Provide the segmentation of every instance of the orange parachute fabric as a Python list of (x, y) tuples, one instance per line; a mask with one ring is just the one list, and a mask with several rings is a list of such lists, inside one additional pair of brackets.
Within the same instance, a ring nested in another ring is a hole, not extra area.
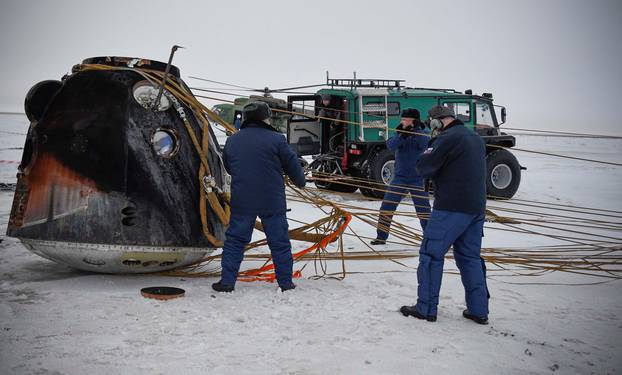
[[(320, 249), (325, 249), (329, 244), (337, 239), (345, 230), (353, 217), (348, 213), (342, 211), (343, 215), (339, 227), (334, 231), (315, 244), (292, 255), (294, 260), (294, 261), (311, 252)], [(242, 271), (238, 274), (238, 281), (248, 282), (259, 281), (275, 282), (276, 276), (274, 272), (274, 265), (271, 260), (269, 263), (259, 268)], [(293, 274), (293, 278), (300, 278), (302, 275), (301, 270), (296, 270)]]

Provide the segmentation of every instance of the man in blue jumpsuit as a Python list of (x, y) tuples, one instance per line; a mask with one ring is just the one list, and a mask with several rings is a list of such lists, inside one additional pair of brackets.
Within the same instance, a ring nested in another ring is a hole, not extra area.
[(304, 173), (296, 155), (287, 143), (285, 137), (270, 125), (271, 110), (265, 102), (252, 102), (245, 105), (243, 109), (244, 120), (239, 131), (228, 138), (224, 147), (223, 158), (225, 168), (232, 177), (231, 208), (231, 215), (222, 254), (222, 279), (211, 287), (218, 292), (232, 292), (234, 288), (246, 245), (250, 242), (257, 216), (261, 219), (275, 267), (276, 279), (282, 291), (296, 288), (292, 280), (293, 262), (286, 215), (286, 207), (285, 190), (283, 173), (287, 174), (295, 185), (301, 188), (305, 186), (305, 178)]
[(394, 175), (382, 202), (379, 215), (376, 239), (371, 241), (371, 245), (382, 245), (386, 243), (393, 213), (403, 198), (410, 193), (421, 227), (425, 229), (430, 212), (430, 206), (428, 194), (424, 189), (423, 179), (417, 172), (415, 168), (416, 163), (428, 143), (429, 137), (421, 133), (426, 132), (425, 127), (420, 120), (420, 112), (416, 109), (406, 109), (402, 111), (401, 122), (393, 136), (387, 140), (387, 147), (395, 153)]
[(456, 264), (459, 269), (465, 292), (467, 309), (463, 311), (463, 316), (481, 324), (488, 324), (488, 292), (485, 277), (485, 265), (480, 255), (485, 215), (486, 196), (485, 175), (486, 171), (485, 156), (485, 146), (481, 138), (474, 132), (466, 128), (462, 122), (457, 119), (451, 107), (435, 106), (429, 110), (432, 128), (440, 128), (440, 134), (431, 140), (428, 147), (420, 157), (416, 167), (421, 176), (431, 179), (434, 183), (434, 208), (426, 228), (420, 251), (419, 264), (417, 272), (418, 284), (418, 298), (415, 306), (403, 306), (400, 310), (403, 315), (432, 321), (436, 320), (445, 254), (452, 245)]

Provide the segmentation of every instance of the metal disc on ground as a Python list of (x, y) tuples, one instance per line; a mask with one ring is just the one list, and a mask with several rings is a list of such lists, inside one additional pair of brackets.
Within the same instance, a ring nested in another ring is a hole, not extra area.
[(147, 287), (141, 289), (141, 294), (146, 298), (151, 298), (161, 300), (167, 300), (181, 297), (185, 295), (185, 290), (180, 288), (173, 287), (159, 286), (154, 287)]

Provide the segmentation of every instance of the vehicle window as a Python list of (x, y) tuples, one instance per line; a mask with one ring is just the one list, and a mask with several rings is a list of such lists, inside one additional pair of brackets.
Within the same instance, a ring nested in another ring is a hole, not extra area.
[[(401, 114), (400, 103), (398, 102), (387, 102), (388, 117), (389, 116), (400, 116)], [(384, 102), (376, 101), (371, 101), (364, 104), (367, 106), (373, 105), (377, 105), (380, 107), (384, 107)], [(380, 114), (384, 115), (384, 110), (383, 110), (376, 112), (372, 113), (377, 115)]]
[(456, 118), (460, 120), (465, 123), (470, 122), (471, 118), (470, 103), (448, 102), (450, 103), (444, 103), (444, 105), (449, 107), (453, 109), (456, 115)]
[(483, 125), (494, 126), (494, 122), (492, 117), (490, 105), (489, 103), (477, 102), (476, 105), (476, 124)]
[[(297, 113), (292, 116), (291, 121), (307, 121), (311, 118), (314, 118), (316, 114), (315, 99), (309, 99), (311, 100), (299, 101), (295, 102), (292, 110)], [(306, 116), (301, 115), (305, 114)]]
[(399, 116), (401, 115), (400, 104), (399, 102), (388, 102), (388, 115), (391, 116)]

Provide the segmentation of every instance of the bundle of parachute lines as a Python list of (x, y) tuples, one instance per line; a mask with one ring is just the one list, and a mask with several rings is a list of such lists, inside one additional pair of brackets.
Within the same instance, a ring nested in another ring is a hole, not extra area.
[[(482, 256), (489, 265), (489, 277), (506, 282), (524, 284), (544, 284), (546, 279), (536, 278), (550, 273), (566, 273), (587, 276), (585, 284), (605, 283), (622, 278), (622, 211), (524, 199), (514, 199), (506, 201), (489, 200), (487, 205), (485, 233), (508, 232), (522, 243), (534, 243), (529, 238), (540, 237), (547, 245), (503, 247), (482, 247)], [(413, 227), (411, 223), (417, 221), (412, 201), (403, 200), (397, 211), (391, 213), (393, 217), (391, 228), (378, 227), (380, 200), (356, 194), (323, 190), (308, 186), (301, 190), (288, 183), (286, 194), (288, 201), (298, 204), (294, 210), (315, 211), (323, 217), (319, 220), (307, 222), (289, 217), (289, 221), (298, 226), (290, 230), (296, 264), (295, 276), (300, 277), (306, 267), (311, 278), (344, 278), (351, 273), (410, 272), (416, 269), (416, 260), (423, 235), (418, 226)], [(260, 263), (258, 267), (242, 271), (239, 277), (241, 281), (274, 280), (273, 267), (269, 253), (256, 248), (266, 249), (267, 241), (263, 239), (248, 244), (246, 259)], [(219, 275), (219, 255), (212, 255), (195, 264), (164, 273), (173, 276), (199, 277)], [(312, 180), (331, 182), (360, 187), (374, 185), (374, 190), (385, 191), (389, 186), (360, 178), (313, 171)], [(237, 130), (195, 99), (192, 108), (201, 112), (215, 129), (230, 133)], [(374, 233), (377, 228), (389, 231), (391, 236), (385, 247), (375, 248), (369, 245), (370, 237), (363, 234)], [(595, 160), (532, 150), (514, 148), (514, 150), (544, 155), (548, 157), (572, 159), (621, 167), (620, 163)], [(393, 266), (370, 270), (348, 271), (352, 261), (384, 261)], [(538, 130), (528, 130), (548, 136), (580, 136), (601, 137), (597, 135)], [(196, 95), (218, 101), (234, 103), (226, 99)], [(290, 114), (309, 115), (293, 111), (276, 110)], [(455, 269), (448, 268), (446, 273), (458, 273)], [(259, 222), (255, 228), (262, 231)], [(448, 258), (453, 258), (450, 250)], [(346, 248), (344, 238), (348, 239)]]

